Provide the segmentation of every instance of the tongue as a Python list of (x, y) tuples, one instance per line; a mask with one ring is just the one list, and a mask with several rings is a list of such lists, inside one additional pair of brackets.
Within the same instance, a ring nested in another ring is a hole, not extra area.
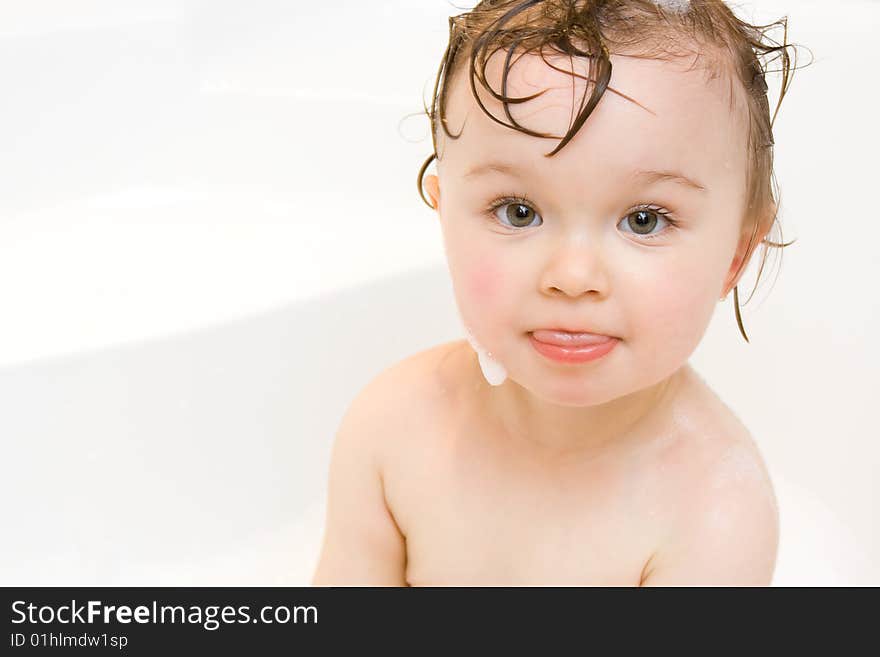
[(562, 331), (542, 330), (537, 330), (533, 332), (534, 338), (542, 342), (559, 346), (578, 347), (602, 343), (611, 339), (607, 336), (588, 333), (570, 333)]

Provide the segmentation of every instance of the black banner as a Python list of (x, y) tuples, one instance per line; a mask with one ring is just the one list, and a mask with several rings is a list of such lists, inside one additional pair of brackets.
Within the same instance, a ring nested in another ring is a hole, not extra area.
[[(205, 654), (209, 651), (268, 654), (301, 649), (332, 651), (410, 645), (417, 654), (427, 647), (473, 648), (473, 640), (498, 648), (503, 643), (522, 647), (529, 641), (546, 649), (623, 642), (631, 649), (634, 638), (681, 643), (694, 633), (717, 632), (729, 642), (733, 628), (740, 639), (759, 635), (766, 638), (783, 630), (783, 617), (774, 611), (784, 603), (789, 621), (796, 615), (802, 632), (811, 613), (827, 627), (830, 609), (843, 610), (840, 604), (818, 606), (807, 597), (779, 589), (749, 588), (565, 588), (513, 587), (479, 588), (446, 587), (406, 588), (306, 587), (276, 588), (3, 588), (2, 592), (6, 630), (2, 654), (14, 655), (98, 652), (124, 655)], [(872, 604), (847, 617), (852, 622), (877, 608)]]

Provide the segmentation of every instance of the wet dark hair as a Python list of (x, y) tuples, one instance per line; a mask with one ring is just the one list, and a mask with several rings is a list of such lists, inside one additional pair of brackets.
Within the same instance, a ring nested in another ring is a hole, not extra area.
[[(736, 276), (750, 261), (758, 234), (766, 235), (774, 223), (779, 231), (779, 191), (773, 167), (773, 126), (797, 63), (796, 45), (788, 43), (788, 21), (787, 16), (767, 25), (752, 25), (739, 19), (723, 0), (697, 0), (664, 3), (651, 0), (482, 0), (471, 10), (449, 18), (449, 41), (437, 74), (430, 108), (423, 108), (430, 120), (434, 151), (419, 169), (417, 184), (422, 201), (434, 208), (423, 192), (423, 177), (432, 160), (440, 160), (437, 147), (440, 128), (452, 140), (462, 136), (450, 134), (445, 117), (447, 98), (452, 79), (466, 65), (473, 97), (487, 116), (505, 126), (535, 137), (553, 139), (560, 137), (535, 132), (513, 120), (508, 103), (522, 104), (544, 93), (523, 97), (507, 96), (507, 80), (510, 69), (521, 56), (535, 51), (551, 69), (584, 78), (571, 70), (558, 69), (544, 57), (546, 49), (555, 54), (589, 58), (587, 90), (572, 125), (547, 157), (553, 156), (567, 144), (586, 121), (606, 91), (619, 93), (609, 86), (612, 74), (611, 53), (658, 60), (696, 54), (712, 77), (727, 75), (731, 84), (731, 111), (735, 102), (734, 85), (738, 82), (745, 94), (749, 116), (746, 206), (742, 230), (751, 229), (750, 243)], [(492, 88), (486, 78), (487, 61), (499, 50), (506, 50), (500, 93)], [(503, 105), (509, 124), (491, 114), (477, 95), (476, 81)], [(776, 108), (771, 118), (766, 73), (781, 73), (782, 81)], [(769, 247), (783, 248), (792, 244), (765, 239), (761, 262), (753, 294), (763, 271)], [(783, 30), (782, 44), (768, 36), (776, 27)], [(734, 290), (737, 318), (743, 336), (747, 338), (739, 316), (738, 290)], [(780, 69), (770, 70), (771, 62), (781, 61)]]

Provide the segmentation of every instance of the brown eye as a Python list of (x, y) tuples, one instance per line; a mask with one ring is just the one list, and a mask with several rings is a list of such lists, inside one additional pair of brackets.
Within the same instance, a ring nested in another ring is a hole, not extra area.
[(657, 223), (656, 213), (646, 210), (639, 210), (639, 211), (632, 213), (628, 216), (629, 224), (637, 234), (649, 234)]
[(640, 208), (631, 212), (621, 221), (621, 225), (626, 224), (629, 229), (627, 232), (632, 232), (637, 235), (652, 238), (659, 236), (666, 231), (653, 232), (660, 220), (671, 225), (671, 221), (665, 218), (665, 212), (659, 209), (645, 208)]
[(536, 219), (541, 217), (527, 204), (517, 201), (500, 203), (495, 209), (495, 215), (504, 224), (514, 228), (524, 228), (530, 226)]

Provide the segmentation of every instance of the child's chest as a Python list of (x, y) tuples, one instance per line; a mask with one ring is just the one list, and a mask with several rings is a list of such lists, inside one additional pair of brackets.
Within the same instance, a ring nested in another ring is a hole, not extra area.
[(384, 469), (385, 498), (407, 542), (407, 583), (417, 585), (639, 585), (644, 566), (656, 546), (663, 529), (668, 504), (657, 485), (657, 476), (644, 476), (645, 463), (627, 469), (622, 462), (579, 460), (552, 464), (523, 456), (463, 430), (446, 429), (433, 435), (410, 436), (410, 448), (399, 451), (395, 460)]

